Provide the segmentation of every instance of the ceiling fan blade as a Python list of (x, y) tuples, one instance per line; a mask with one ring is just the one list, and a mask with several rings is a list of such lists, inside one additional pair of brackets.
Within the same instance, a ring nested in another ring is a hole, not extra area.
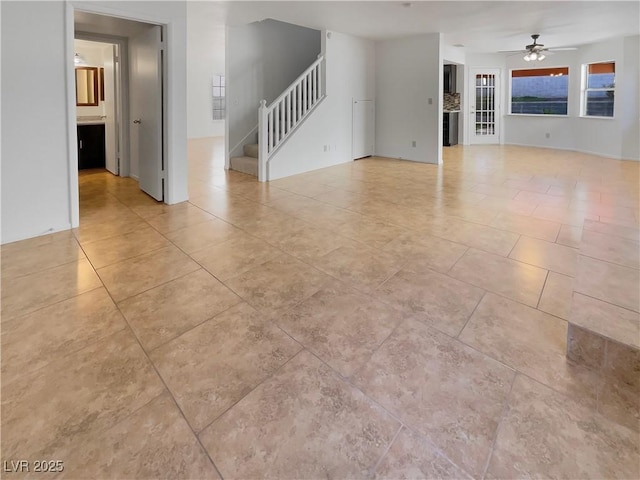
[(499, 51), (496, 53), (508, 53), (512, 54), (519, 53), (525, 53), (525, 50), (512, 50), (508, 51)]
[(576, 47), (558, 47), (560, 48), (555, 48), (545, 49), (548, 51), (574, 51), (579, 49)]

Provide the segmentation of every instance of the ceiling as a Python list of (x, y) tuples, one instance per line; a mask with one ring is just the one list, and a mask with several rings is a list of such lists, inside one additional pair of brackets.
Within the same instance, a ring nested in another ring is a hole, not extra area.
[[(199, 1), (190, 0), (187, 4), (189, 21), (215, 29), (223, 35), (225, 25), (240, 25), (271, 18), (316, 29), (326, 29), (371, 39), (385, 39), (425, 33), (441, 32), (446, 45), (464, 45), (465, 52), (484, 53), (521, 49), (531, 42), (530, 34), (540, 33), (540, 42), (549, 47), (579, 46), (616, 37), (640, 34), (640, 2), (636, 0), (628, 1), (457, 1), (370, 1), (366, 2), (338, 1)], [(76, 30), (124, 36), (135, 35), (146, 24), (76, 11), (75, 20)]]
[(416, 1), (412, 2), (386, 1), (354, 2), (349, 1), (221, 2), (190, 2), (189, 7), (201, 10), (201, 20), (207, 19), (214, 25), (239, 25), (270, 18), (318, 29), (326, 29), (371, 39), (385, 39), (425, 33), (442, 32), (445, 43), (450, 45), (463, 44), (467, 52), (493, 53), (500, 51), (521, 49), (530, 42), (532, 33), (541, 33), (540, 42), (549, 47), (579, 46), (615, 37), (640, 34), (640, 2), (636, 1), (512, 1)]

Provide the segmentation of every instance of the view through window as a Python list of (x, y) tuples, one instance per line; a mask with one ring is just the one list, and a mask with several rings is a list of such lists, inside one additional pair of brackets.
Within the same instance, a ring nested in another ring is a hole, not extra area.
[(613, 117), (614, 110), (615, 78), (615, 62), (605, 62), (601, 63), (588, 64), (584, 66), (583, 93), (583, 102), (582, 111), (584, 116)]
[(568, 67), (512, 70), (511, 75), (511, 114), (563, 115), (567, 115), (568, 109), (568, 75), (569, 71)]
[(212, 91), (213, 97), (213, 120), (224, 120), (225, 118), (226, 103), (225, 86), (225, 77), (220, 75), (215, 75), (213, 78), (213, 87)]

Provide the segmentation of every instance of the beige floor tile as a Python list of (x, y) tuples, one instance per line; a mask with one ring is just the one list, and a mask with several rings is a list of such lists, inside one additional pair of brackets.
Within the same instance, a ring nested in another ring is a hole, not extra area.
[(279, 310), (290, 308), (319, 290), (331, 277), (300, 261), (288, 255), (283, 255), (271, 260), (225, 282), (227, 286), (258, 310), (270, 316), (275, 314)]
[(204, 450), (168, 394), (164, 393), (113, 427), (92, 437), (83, 439), (84, 443), (76, 445), (61, 454), (65, 460), (65, 476), (72, 478), (145, 478), (166, 479), (183, 478), (216, 479), (220, 478)]
[(498, 436), (486, 477), (491, 479), (506, 478), (571, 478), (592, 479), (615, 478), (639, 478), (640, 472), (638, 437), (637, 433), (609, 421), (593, 411), (550, 389), (520, 374), (516, 379), (509, 401), (509, 409), (498, 431)]
[(44, 243), (39, 245), (34, 242), (33, 247), (15, 248), (7, 248), (3, 246), (1, 254), (2, 274), (2, 282), (8, 282), (18, 277), (39, 272), (46, 269), (73, 262), (76, 262), (86, 257), (75, 238), (66, 236), (68, 237), (61, 237), (57, 240)]
[(399, 308), (409, 313), (415, 318), (449, 335), (454, 336), (458, 335), (483, 295), (484, 290), (433, 271), (425, 270), (418, 274), (402, 269), (374, 292), (375, 297), (391, 305)]
[(128, 233), (93, 242), (83, 243), (83, 249), (93, 266), (97, 269), (165, 247), (170, 245), (169, 241), (152, 228), (148, 227)]
[(509, 255), (509, 258), (565, 275), (573, 277), (577, 266), (578, 250), (573, 248), (525, 236), (521, 236), (517, 244)]
[(201, 267), (196, 263), (174, 246), (170, 246), (120, 262), (97, 270), (101, 279), (114, 300), (118, 302), (196, 270)]
[(571, 305), (569, 321), (574, 324), (603, 336), (636, 348), (640, 348), (640, 315), (636, 312), (610, 304), (576, 292), (573, 296)]
[(351, 221), (341, 224), (334, 229), (335, 232), (346, 237), (360, 242), (374, 248), (382, 248), (390, 242), (405, 233), (406, 229), (401, 227), (366, 217), (360, 217), (359, 221)]
[(406, 315), (397, 310), (360, 293), (341, 283), (336, 282), (325, 287), (286, 313), (273, 320), (290, 335), (317, 355), (343, 376), (348, 377), (369, 358), (371, 354), (389, 335), (393, 329)]
[(3, 454), (8, 458), (28, 459), (47, 458), (65, 460), (59, 455), (72, 445), (77, 445), (78, 436), (91, 435), (115, 424), (159, 395), (165, 389), (139, 345), (129, 331), (125, 330), (101, 340), (76, 353), (61, 358), (36, 371), (24, 376), (19, 380), (3, 386), (2, 424), (3, 438)]
[(575, 248), (579, 248), (581, 241), (583, 229), (582, 227), (577, 227), (563, 224), (560, 229), (558, 236), (556, 240), (556, 243), (570, 247)]
[(575, 279), (574, 289), (575, 291), (624, 308), (640, 312), (640, 270), (629, 268), (580, 255), (578, 262), (578, 267)]
[(444, 335), (437, 333), (419, 322), (408, 320), (399, 326), (374, 354), (368, 364), (354, 376), (354, 383), (360, 388), (401, 420), (406, 425), (424, 435), (454, 462), (474, 476), (481, 476), (492, 446), (494, 436), (514, 375), (513, 370)]
[(104, 288), (99, 288), (41, 309), (33, 313), (2, 323), (2, 381), (5, 385), (64, 356), (79, 350), (102, 338), (126, 328), (126, 323)]
[(616, 381), (609, 378), (603, 377), (600, 382), (598, 393), (598, 412), (609, 420), (630, 429), (640, 433), (640, 392), (638, 388), (633, 388)]
[(2, 282), (2, 321), (18, 316), (33, 312), (41, 308), (92, 290), (102, 285), (95, 271), (85, 258), (77, 262), (69, 263), (39, 272)]
[(267, 241), (292, 256), (305, 261), (312, 261), (321, 257), (348, 243), (353, 244), (354, 242), (343, 238), (328, 230), (307, 226), (302, 228), (276, 238), (267, 239)]
[(159, 215), (147, 219), (148, 223), (161, 233), (168, 233), (183, 228), (213, 219), (213, 215), (191, 204), (187, 204), (186, 206), (168, 211)]
[(240, 304), (200, 325), (153, 351), (150, 357), (171, 391), (194, 430), (200, 431), (253, 389), (303, 348), (274, 325), (267, 321), (246, 304)]
[(227, 241), (236, 239), (242, 237), (243, 235), (241, 230), (219, 219), (214, 219), (173, 231), (166, 234), (165, 237), (186, 253), (190, 254), (196, 251)]
[(246, 235), (208, 247), (191, 254), (192, 258), (217, 278), (223, 281), (246, 272), (255, 267), (282, 255), (282, 251), (257, 238)]
[(140, 217), (134, 214), (130, 212), (124, 216), (120, 214), (113, 218), (99, 218), (95, 223), (90, 223), (80, 220), (80, 226), (75, 230), (75, 234), (79, 242), (82, 244), (93, 241), (100, 240), (134, 231), (138, 229), (148, 227), (148, 224)]
[(501, 230), (488, 226), (467, 222), (452, 220), (448, 220), (442, 225), (431, 229), (427, 229), (427, 232), (448, 240), (471, 247), (504, 256), (508, 255), (516, 243), (519, 237), (519, 234)]
[(491, 226), (500, 229), (525, 235), (530, 237), (537, 238), (551, 242), (555, 241), (559, 232), (561, 224), (566, 222), (550, 221), (526, 216), (502, 213), (498, 216), (496, 220), (492, 222)]
[(361, 478), (370, 472), (400, 427), (399, 423), (357, 390), (339, 379), (336, 374), (309, 353), (302, 352), (272, 377), (247, 396), (200, 434), (201, 441), (224, 477), (253, 478), (268, 476), (276, 478)]
[(473, 249), (469, 249), (449, 272), (452, 277), (534, 307), (537, 305), (547, 274), (546, 270), (506, 258)]
[(423, 478), (459, 480), (472, 478), (465, 472), (453, 464), (438, 452), (436, 448), (420, 437), (410, 432), (407, 428), (403, 427), (389, 450), (376, 470), (374, 479), (398, 479)]
[(620, 237), (640, 243), (640, 228), (622, 225), (618, 225), (613, 223), (608, 223), (600, 221), (596, 221), (586, 220), (583, 229), (596, 232), (603, 234)]
[(363, 246), (345, 246), (337, 248), (324, 255), (311, 260), (311, 263), (319, 269), (363, 292), (370, 293), (400, 269), (404, 262), (394, 255), (376, 250)]
[(567, 322), (508, 299), (491, 294), (487, 294), (472, 316), (459, 338), (466, 344), (555, 389), (566, 393), (595, 408), (596, 394), (597, 374), (583, 367), (571, 364), (566, 358)]
[(537, 308), (542, 311), (556, 316), (568, 321), (570, 317), (571, 303), (573, 291), (573, 278), (568, 276), (549, 271), (539, 303)]
[(240, 298), (203, 269), (194, 272), (130, 298), (120, 303), (119, 307), (145, 349), (151, 350), (197, 325), (209, 319), (240, 302)]
[(53, 233), (10, 243), (6, 243), (0, 246), (0, 250), (3, 255), (14, 253), (20, 250), (35, 248), (51, 244), (63, 240), (70, 240), (75, 238), (72, 230), (64, 230), (64, 231)]
[(437, 237), (416, 232), (409, 232), (401, 235), (386, 245), (383, 250), (398, 256), (405, 261), (405, 269), (414, 272), (419, 273), (427, 269), (432, 269), (444, 273), (448, 271), (461, 257), (469, 247)]
[(583, 233), (580, 249), (580, 254), (624, 266), (638, 269), (640, 266), (640, 244), (634, 240), (626, 239), (622, 237), (603, 234), (586, 228)]

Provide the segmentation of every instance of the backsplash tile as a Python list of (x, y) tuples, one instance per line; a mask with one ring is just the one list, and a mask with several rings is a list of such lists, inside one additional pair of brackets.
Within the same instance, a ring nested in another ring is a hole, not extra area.
[(443, 106), (444, 111), (449, 111), (460, 110), (460, 93), (444, 93)]

